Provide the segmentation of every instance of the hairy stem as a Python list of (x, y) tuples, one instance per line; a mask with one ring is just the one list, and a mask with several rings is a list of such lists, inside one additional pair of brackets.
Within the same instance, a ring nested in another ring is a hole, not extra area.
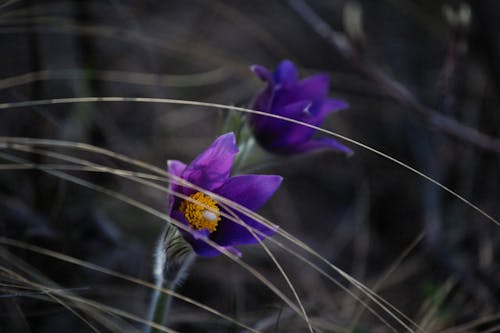
[[(195, 260), (196, 255), (192, 250), (186, 251), (186, 245), (176, 228), (168, 224), (157, 245), (155, 255), (155, 263), (153, 269), (153, 273), (155, 280), (155, 289), (153, 292), (148, 317), (149, 321), (162, 325), (166, 325), (172, 304), (172, 295), (161, 292), (160, 289), (165, 287), (173, 292), (180, 286), (187, 276), (190, 269)], [(145, 333), (157, 333), (161, 331), (151, 326), (146, 326)]]

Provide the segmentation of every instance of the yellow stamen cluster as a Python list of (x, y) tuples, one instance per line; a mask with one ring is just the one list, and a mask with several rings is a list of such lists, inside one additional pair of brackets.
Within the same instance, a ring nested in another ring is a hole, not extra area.
[(220, 211), (216, 201), (201, 192), (197, 192), (189, 196), (192, 200), (192, 201), (185, 199), (180, 205), (179, 210), (184, 214), (186, 219), (192, 228), (198, 230), (207, 229), (211, 232), (215, 231), (221, 218), (220, 215)]

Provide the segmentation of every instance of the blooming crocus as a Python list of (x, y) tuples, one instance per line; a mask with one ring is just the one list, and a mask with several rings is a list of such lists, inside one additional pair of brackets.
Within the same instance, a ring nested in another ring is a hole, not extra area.
[[(328, 113), (347, 108), (347, 102), (327, 97), (329, 86), (329, 77), (325, 74), (318, 74), (299, 80), (297, 70), (294, 64), (288, 60), (283, 60), (273, 74), (263, 66), (255, 65), (250, 68), (261, 80), (267, 82), (267, 87), (262, 90), (255, 99), (253, 106), (254, 110), (289, 118), (319, 127)], [(252, 114), (250, 119), (253, 132), (256, 139), (262, 147), (271, 152), (281, 154), (291, 154), (307, 152), (323, 148), (328, 148), (348, 154), (353, 153), (350, 149), (330, 138), (313, 139), (315, 129), (287, 121), (262, 115)]]
[[(233, 160), (238, 151), (233, 132), (219, 137), (203, 152), (199, 155), (188, 165), (176, 160), (169, 160), (168, 165), (168, 170), (171, 175), (178, 177), (204, 190), (202, 191), (172, 182), (170, 186), (171, 192), (168, 199), (168, 212), (171, 217), (187, 226), (189, 231), (179, 229), (184, 238), (198, 255), (209, 257), (219, 255), (220, 251), (205, 241), (209, 239), (232, 253), (239, 255), (239, 251), (233, 247), (239, 245), (257, 243), (266, 236), (272, 235), (277, 229), (266, 226), (250, 217), (233, 209), (228, 212), (227, 205), (222, 204), (205, 192), (208, 191), (253, 211), (262, 207), (278, 188), (282, 180), (281, 176), (271, 175), (255, 175), (251, 174), (230, 176)], [(182, 198), (173, 194), (181, 193), (187, 198)]]

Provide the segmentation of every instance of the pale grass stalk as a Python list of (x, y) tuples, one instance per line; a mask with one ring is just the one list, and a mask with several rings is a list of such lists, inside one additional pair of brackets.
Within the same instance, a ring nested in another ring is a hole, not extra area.
[[(246, 210), (246, 208), (240, 206), (212, 193), (206, 192), (210, 195), (215, 197), (221, 202), (225, 202), (231, 205), (239, 211), (248, 215), (263, 223), (269, 227), (275, 227), (264, 219), (253, 212)], [(56, 158), (78, 162), (78, 159), (70, 158), (64, 158), (64, 155), (56, 153), (44, 151), (39, 151), (39, 153), (43, 153)], [(325, 273), (326, 277), (348, 293), (359, 302), (361, 300), (349, 290)], [(393, 316), (391, 312), (369, 294), (372, 292), (368, 289), (362, 290), (370, 298), (383, 309)], [(418, 327), (418, 325), (413, 322), (398, 310), (384, 300), (380, 299), (385, 303), (413, 325)], [(19, 149), (25, 151), (37, 152), (37, 150), (17, 145), (13, 145), (12, 148)], [(197, 190), (204, 191), (204, 190), (186, 182), (181, 179), (183, 186), (189, 186)], [(192, 201), (194, 200), (179, 193), (170, 193), (185, 200)], [(390, 324), (377, 314), (368, 308), (372, 313), (389, 327), (391, 327)], [(160, 190), (165, 191), (165, 188), (155, 184), (148, 184)], [(351, 280), (352, 278), (344, 272), (341, 272), (348, 281), (354, 284)], [(298, 240), (292, 240), (288, 234), (288, 239), (296, 245), (300, 245)], [(339, 268), (332, 266), (331, 267), (340, 274)], [(95, 165), (94, 163), (88, 162), (83, 163), (87, 165)], [(141, 180), (136, 180), (143, 184), (147, 184)], [(284, 231), (278, 229), (278, 233), (284, 233)], [(301, 260), (307, 261), (308, 260), (301, 256)], [(223, 215), (227, 218), (232, 219), (232, 217)], [(407, 326), (404, 323), (400, 322), (403, 326)], [(291, 251), (287, 248), (283, 247), (289, 252)], [(242, 223), (238, 221), (233, 221), (236, 223)], [(291, 252), (293, 255), (297, 256), (295, 253)], [(269, 239), (274, 242), (273, 238)], [(366, 306), (362, 301), (361, 304)], [(322, 258), (327, 263), (326, 259)], [(367, 287), (360, 285), (364, 288)], [(395, 316), (394, 318), (399, 321)], [(374, 296), (378, 298), (378, 295)], [(394, 328), (393, 331), (397, 331)], [(205, 205), (199, 203), (203, 206)]]
[[(42, 170), (47, 173), (80, 185), (111, 196), (117, 199), (151, 214), (166, 222), (170, 222), (186, 232), (192, 232), (190, 228), (179, 222), (172, 219), (167, 215), (156, 210), (138, 201), (124, 195), (118, 192), (107, 189), (84, 180), (58, 171)], [(262, 274), (233, 254), (209, 239), (204, 239), (205, 242), (219, 251), (233, 261), (237, 263), (265, 285), (295, 311), (299, 316), (303, 317), (303, 315), (299, 308), (297, 308), (293, 302)], [(26, 163), (22, 159), (18, 159), (22, 163)]]
[[(58, 289), (54, 289), (45, 287), (41, 288), (34, 288), (34, 284), (29, 282), (29, 281), (13, 271), (4, 267), (0, 266), (0, 271), (8, 274), (12, 277), (14, 277), (17, 281), (21, 281), (31, 286), (30, 290), (40, 290), (40, 292), (46, 295), (55, 302), (59, 304), (88, 326), (91, 330), (97, 333), (101, 332), (91, 323), (79, 313), (76, 311), (59, 297), (53, 294), (60, 294), (62, 290)], [(66, 291), (63, 292), (67, 293)]]
[(219, 68), (206, 72), (201, 73), (180, 75), (137, 72), (116, 71), (104, 70), (92, 70), (90, 75), (85, 70), (76, 68), (77, 69), (51, 70), (44, 70), (31, 72), (15, 76), (0, 79), (0, 90), (28, 84), (39, 81), (88, 79), (88, 77), (102, 81), (126, 83), (141, 85), (168, 87), (193, 87), (210, 85), (222, 82), (228, 78), (228, 72), (223, 68)]
[[(22, 33), (26, 33), (34, 31), (48, 34), (63, 35), (76, 35), (93, 37), (97, 38), (118, 40), (128, 42), (134, 45), (143, 44), (156, 47), (157, 52), (164, 53), (170, 56), (174, 55), (185, 60), (190, 60), (194, 62), (202, 61), (204, 62), (209, 61), (231, 69), (232, 72), (238, 72), (242, 74), (247, 72), (247, 66), (243, 66), (231, 56), (221, 52), (220, 48), (215, 49), (206, 43), (206, 39), (198, 39), (196, 50), (189, 46), (192, 44), (184, 45), (180, 45), (172, 43), (168, 43), (161, 39), (132, 30), (126, 27), (114, 26), (103, 24), (81, 24), (73, 20), (65, 18), (50, 16), (40, 16), (35, 17), (18, 17), (9, 18), (5, 17), (0, 17), (4, 23), (8, 23), (14, 26), (0, 28), (0, 34)], [(14, 14), (30, 13), (30, 11), (36, 10), (39, 6), (27, 6)], [(174, 30), (179, 27), (164, 21), (160, 22), (165, 25), (164, 29)]]
[(438, 331), (438, 333), (454, 333), (471, 332), (475, 331), (474, 328), (479, 326), (484, 325), (490, 322), (495, 322), (499, 320), (500, 320), (500, 313), (484, 316), (478, 319), (470, 321), (470, 322), (460, 325), (448, 328), (441, 330)]
[[(71, 293), (76, 288), (62, 288), (54, 282), (45, 276), (35, 268), (16, 256), (6, 251), (3, 251), (7, 254), (4, 256), (9, 264), (13, 266), (23, 273), (35, 280), (39, 284), (43, 284), (44, 287), (56, 291), (58, 290), (66, 294)], [(72, 304), (90, 317), (92, 317), (95, 321), (99, 322), (111, 331), (119, 333), (132, 331), (133, 327), (128, 324), (126, 328), (122, 323), (119, 324), (112, 320), (109, 320), (106, 316), (99, 312), (82, 304)], [(59, 299), (63, 304), (62, 305), (80, 318), (79, 313), (72, 309), (70, 304), (65, 302), (61, 299)], [(54, 296), (44, 299), (38, 296), (32, 296), (32, 298), (37, 298), (48, 301), (53, 300)], [(13, 272), (12, 269), (8, 269), (5, 267), (4, 269)], [(24, 279), (17, 278), (16, 280), (24, 281)], [(22, 276), (16, 273), (16, 276), (20, 277)], [(45, 293), (42, 289), (41, 294)], [(35, 288), (31, 287), (29, 288), (33, 289)]]
[[(179, 333), (179, 332), (169, 328), (141, 318), (141, 317), (133, 314), (129, 312), (109, 306), (87, 299), (80, 297), (75, 296), (68, 293), (63, 293), (55, 291), (42, 285), (32, 281), (30, 281), (18, 275), (14, 272), (10, 271), (9, 273), (16, 274), (16, 278), (22, 279), (24, 282), (33, 287), (44, 292), (49, 295), (53, 294), (57, 294), (61, 297), (65, 298), (75, 303), (83, 304), (90, 307), (101, 311), (119, 316), (133, 321), (142, 324), (149, 325), (162, 332), (171, 333)], [(9, 270), (3, 267), (0, 267), (0, 270), (9, 271)]]
[[(415, 239), (396, 259), (381, 277), (377, 279), (374, 285), (370, 288), (374, 293), (378, 292), (383, 284), (395, 271), (414, 248), (421, 242), (425, 235), (423, 230)], [(351, 322), (350, 331), (354, 330), (354, 329), (362, 315), (365, 308), (361, 308), (355, 315)]]
[[(163, 323), (167, 319), (171, 301), (171, 297), (163, 297), (162, 294), (156, 293), (153, 296), (151, 312), (149, 318), (156, 319), (152, 321)], [(290, 288), (296, 299), (307, 323), (310, 331), (312, 333), (312, 329), (307, 314), (297, 293), (292, 283), (279, 263), (266, 246), (259, 240), (259, 242), (273, 261)], [(101, 166), (79, 159), (72, 158), (65, 155), (52, 152), (49, 151), (30, 148), (29, 146), (13, 145), (12, 148), (20, 150), (44, 155), (77, 163), (81, 163), (90, 166), (97, 167), (101, 167)], [(163, 285), (164, 281), (163, 280), (162, 273), (158, 272), (154, 275), (156, 276), (157, 284)], [(243, 225), (258, 239), (258, 238), (255, 234), (243, 221), (240, 220), (237, 222)], [(173, 281), (168, 287), (174, 291), (179, 281)], [(185, 200), (193, 201), (191, 197), (186, 197)], [(234, 219), (238, 217), (234, 214), (233, 214), (232, 218)], [(163, 309), (163, 304), (165, 301), (165, 309)], [(183, 264), (182, 269), (187, 268)], [(158, 268), (156, 270), (162, 270), (164, 269)], [(160, 264), (163, 268), (164, 264)], [(190, 263), (190, 260), (185, 262)], [(160, 263), (157, 260), (157, 265)]]
[[(12, 148), (30, 152), (43, 154), (49, 156), (69, 161), (82, 163), (86, 165), (99, 166), (93, 163), (70, 157), (57, 153), (30, 148), (25, 146), (13, 145)], [(235, 203), (231, 202), (224, 198), (216, 198), (223, 203), (225, 202), (230, 205), (231, 205), (239, 211), (248, 215), (253, 215), (252, 217), (268, 226), (272, 228), (277, 228), (269, 223), (253, 212), (249, 211), (243, 211), (246, 209), (240, 206)], [(135, 180), (141, 183), (151, 186), (157, 189), (174, 195), (190, 202), (195, 202), (192, 198), (186, 196), (179, 193), (168, 192), (164, 187), (137, 179)], [(338, 286), (347, 292), (357, 300), (360, 301), (354, 294), (335, 280), (331, 278), (328, 274), (324, 273), (324, 275)], [(236, 223), (242, 224), (242, 221), (233, 220), (234, 218), (223, 213), (222, 215)], [(197, 190), (203, 191), (203, 189), (195, 187), (191, 184), (182, 184), (185, 185), (190, 185)], [(390, 326), (383, 318), (378, 315), (375, 316), (380, 319), (385, 323)], [(286, 247), (281, 244), (279, 245), (290, 253), (290, 250)], [(308, 260), (303, 257), (298, 258), (306, 262)], [(218, 197), (214, 193), (208, 193), (212, 196)], [(124, 171), (120, 171), (120, 175), (124, 175)], [(293, 255), (297, 256), (296, 253), (291, 252)], [(311, 266), (318, 271), (317, 267)], [(269, 239), (274, 243), (274, 239)], [(205, 204), (197, 203), (203, 206)], [(378, 303), (375, 299), (375, 303), (378, 304)], [(254, 231), (258, 232), (260, 231), (256, 230)], [(248, 228), (245, 224), (244, 226)]]
[[(359, 301), (361, 300), (349, 290), (343, 286), (335, 280), (330, 276), (311, 263), (310, 263), (303, 257), (291, 252), (293, 254), (302, 260), (304, 260), (309, 265), (324, 275), (342, 289), (344, 290), (352, 296)], [(368, 307), (369, 311), (371, 312), (378, 318), (394, 331), (397, 331), (390, 324)], [(38, 152), (33, 149), (28, 149), (19, 145), (15, 145), (11, 148), (16, 148), (25, 151)], [(192, 201), (194, 200), (179, 193), (171, 193), (186, 200)], [(394, 315), (382, 305), (374, 298), (374, 302), (380, 306), (392, 316)], [(50, 153), (50, 156), (59, 158), (63, 158), (62, 154), (54, 153)], [(149, 184), (149, 185), (161, 190), (165, 191), (165, 188), (160, 186), (156, 184)], [(257, 215), (258, 216), (254, 217), (260, 221), (265, 221)], [(49, 156), (49, 152), (39, 151), (39, 153), (45, 153)], [(240, 208), (234, 203), (228, 202), (229, 204), (233, 204), (236, 208)], [(291, 251), (282, 245), (280, 246), (286, 249), (289, 253)], [(65, 158), (74, 161), (79, 159), (69, 158)], [(226, 200), (225, 198), (220, 198), (221, 201)], [(145, 182), (141, 180), (136, 180), (142, 183)], [(87, 165), (94, 163), (86, 162)], [(231, 219), (231, 216), (227, 216), (225, 217)], [(123, 175), (123, 170), (119, 173)], [(399, 310), (392, 308), (397, 312)], [(399, 322), (404, 326), (406, 324)], [(274, 239), (272, 238), (269, 240), (274, 241)], [(352, 282), (349, 277), (348, 281)], [(371, 297), (369, 293), (368, 292), (368, 297)], [(366, 305), (363, 301), (361, 304)], [(241, 221), (233, 221), (237, 223)], [(339, 269), (335, 267), (335, 271)], [(399, 321), (395, 316), (394, 318)], [(252, 212), (254, 215), (256, 214)], [(408, 328), (410, 331), (412, 330)], [(294, 242), (293, 240), (290, 241)]]
[[(394, 159), (384, 153), (375, 150), (362, 144), (329, 131), (324, 130), (322, 131), (344, 139), (352, 143), (359, 145), (364, 148), (376, 153), (402, 166), (432, 182), (446, 191), (447, 191), (495, 223), (498, 224), (498, 221), (497, 221), (479, 208), (471, 203), (467, 200), (443, 185), (400, 161)], [(224, 107), (227, 109), (234, 109), (245, 112), (255, 113), (259, 114), (259, 112), (251, 110), (215, 104), (189, 101), (175, 100), (165, 100), (157, 101), (157, 99), (152, 99), (156, 102), (162, 103), (185, 104), (192, 104), (200, 106)], [(112, 98), (110, 99), (123, 101), (130, 100), (127, 98)], [(72, 102), (65, 100), (57, 100), (58, 103)], [(146, 102), (141, 99), (133, 99), (137, 102)], [(9, 107), (13, 105), (9, 104), (1, 106), (4, 107)], [(99, 98), (97, 99), (101, 100), (111, 101), (107, 98), (103, 99)], [(302, 125), (315, 128), (307, 124), (300, 124)], [(299, 123), (299, 122), (288, 119), (289, 121)], [(264, 114), (271, 117), (276, 115), (274, 115)], [(33, 101), (30, 103), (37, 102), (41, 102), (39, 101)], [(51, 104), (50, 100), (47, 104)], [(317, 130), (321, 130), (320, 128), (316, 128)]]
[(81, 103), (114, 102), (154, 103), (163, 104), (186, 105), (228, 110), (232, 110), (274, 118), (307, 127), (340, 139), (360, 147), (388, 160), (408, 170), (426, 180), (432, 183), (461, 201), (487, 219), (500, 227), (500, 222), (472, 202), (436, 180), (415, 168), (395, 158), (368, 145), (332, 131), (328, 130), (293, 119), (265, 112), (239, 107), (222, 104), (176, 99), (153, 98), (135, 97), (109, 97), (80, 97), (38, 100), (21, 102), (1, 103), (0, 109), (6, 109), (47, 105), (51, 105)]
[[(309, 330), (312, 333), (312, 328), (309, 322), (308, 316), (296, 291), (291, 281), (276, 258), (267, 247), (257, 236), (252, 228), (246, 225), (229, 207), (223, 206), (227, 208), (230, 213), (230, 216), (224, 213), (221, 215), (247, 228), (252, 235), (256, 238), (276, 266), (291, 290), (301, 310), (308, 325)], [(66, 155), (45, 150), (35, 149), (28, 146), (14, 145), (11, 148), (27, 152), (35, 153), (75, 163), (83, 164), (91, 167), (102, 168), (102, 166), (97, 164), (86, 161), (81, 159), (70, 157)], [(163, 302), (167, 302), (165, 309), (152, 310), (149, 317), (161, 320), (161, 324), (167, 318), (171, 301), (170, 297), (165, 298), (157, 293), (153, 296), (153, 303), (157, 305), (151, 308), (161, 307)], [(155, 273), (156, 283), (162, 285), (165, 283), (162, 272), (166, 264), (157, 259)], [(189, 197), (183, 195), (182, 199), (204, 206), (204, 204), (200, 203)], [(168, 288), (174, 291), (179, 281), (172, 281)], [(137, 181), (138, 180), (125, 174), (121, 170), (120, 175), (126, 178)], [(187, 269), (190, 265), (191, 259), (185, 262), (188, 266), (182, 266), (181, 270)], [(165, 189), (162, 187), (153, 186), (161, 191)], [(231, 205), (236, 205), (236, 203), (226, 200)], [(167, 193), (172, 194), (169, 190), (167, 188)], [(180, 197), (180, 193), (176, 196)], [(145, 183), (151, 186), (152, 184)], [(182, 276), (178, 275), (179, 279)]]
[(187, 303), (213, 314), (229, 322), (239, 326), (253, 333), (259, 333), (259, 332), (233, 318), (230, 317), (204, 304), (176, 292), (170, 290), (164, 287), (159, 288), (153, 283), (106, 268), (71, 256), (16, 240), (3, 237), (0, 236), (0, 244), (24, 249), (65, 262), (104, 274), (138, 285), (154, 290), (159, 290), (163, 293), (168, 294)]
[[(441, 287), (440, 289), (436, 291), (434, 295), (427, 300), (423, 305), (423, 310), (426, 310), (420, 322), (420, 327), (422, 327), (422, 332), (433, 332), (437, 331), (440, 327), (434, 327), (436, 324), (436, 316), (438, 311), (441, 307), (446, 297), (457, 284), (456, 278), (449, 278)], [(436, 300), (433, 298), (439, 298)]]

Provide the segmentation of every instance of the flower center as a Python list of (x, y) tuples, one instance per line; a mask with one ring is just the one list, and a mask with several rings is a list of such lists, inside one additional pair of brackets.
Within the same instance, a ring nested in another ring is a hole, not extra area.
[(220, 211), (216, 201), (201, 192), (197, 192), (189, 196), (194, 202), (185, 199), (180, 205), (179, 209), (183, 214), (191, 227), (198, 230), (207, 229), (211, 232), (215, 231), (221, 218), (220, 215)]

